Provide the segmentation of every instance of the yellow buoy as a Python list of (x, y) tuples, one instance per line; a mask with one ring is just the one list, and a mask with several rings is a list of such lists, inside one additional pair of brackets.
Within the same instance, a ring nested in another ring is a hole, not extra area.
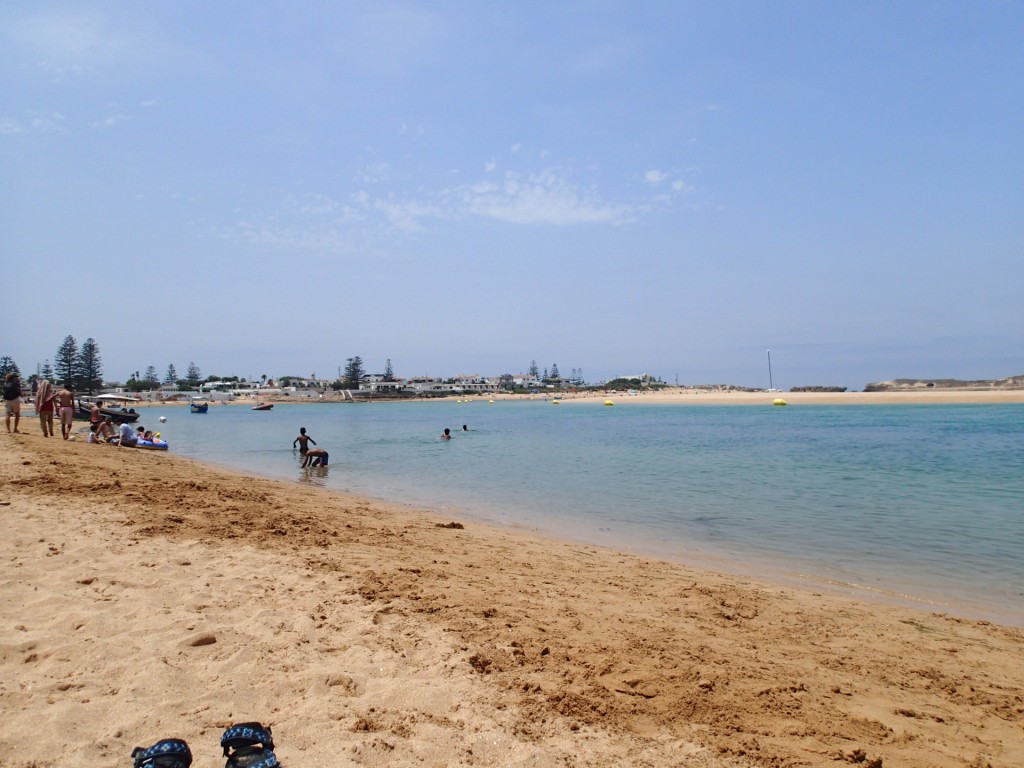
[(492, 399), (488, 400), (489, 404), (494, 404), (495, 401)]
[(777, 398), (773, 400), (772, 405), (777, 406), (786, 406), (787, 402), (783, 399), (781, 398)]
[(604, 401), (604, 405), (607, 406), (614, 406), (615, 403), (611, 400), (609, 399)]

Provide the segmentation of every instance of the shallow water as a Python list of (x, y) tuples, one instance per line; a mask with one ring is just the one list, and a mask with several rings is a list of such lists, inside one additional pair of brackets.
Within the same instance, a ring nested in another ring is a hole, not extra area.
[[(243, 406), (212, 406), (208, 415), (190, 414), (181, 408), (145, 409), (146, 427), (160, 427), (175, 453), (269, 477), (311, 483), (381, 499), (415, 504), (458, 517), (532, 528), (581, 541), (688, 561), (718, 562), (744, 572), (828, 581), (933, 604), (940, 609), (1024, 626), (1024, 405), (773, 406), (723, 406), (631, 403), (614, 409), (590, 402), (446, 402), (277, 405), (271, 412), (254, 412)], [(299, 470), (299, 454), (290, 447), (301, 425), (331, 456), (327, 470)], [(445, 425), (454, 431), (452, 441), (438, 439)]]

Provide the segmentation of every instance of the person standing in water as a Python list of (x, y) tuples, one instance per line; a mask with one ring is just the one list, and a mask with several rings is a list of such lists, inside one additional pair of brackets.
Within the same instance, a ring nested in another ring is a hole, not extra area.
[(309, 451), (309, 443), (316, 445), (316, 441), (306, 434), (306, 428), (301, 426), (300, 433), (293, 442), (293, 450), (298, 445), (301, 455), (305, 456)]

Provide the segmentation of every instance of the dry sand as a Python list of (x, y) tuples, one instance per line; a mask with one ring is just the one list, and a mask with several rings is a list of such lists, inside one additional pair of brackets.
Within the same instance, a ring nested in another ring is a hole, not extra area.
[(284, 766), (963, 766), (1024, 766), (1024, 632), (992, 624), (807, 592), (482, 526), (446, 527), (448, 519), (307, 487), (233, 474), (169, 455), (42, 438), (32, 417), (22, 419), (23, 435), (0, 434), (0, 559), (0, 764), (8, 768), (129, 765), (131, 748), (174, 736), (190, 742), (198, 768), (222, 765), (218, 737), (233, 722), (256, 719), (272, 726)]

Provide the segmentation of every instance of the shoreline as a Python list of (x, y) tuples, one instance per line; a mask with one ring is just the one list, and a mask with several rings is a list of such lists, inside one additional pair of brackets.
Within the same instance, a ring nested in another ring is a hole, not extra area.
[(0, 699), (7, 721), (0, 745), (17, 765), (117, 762), (135, 746), (177, 734), (188, 739), (201, 763), (227, 723), (253, 719), (273, 724), (282, 762), (300, 764), (316, 754), (348, 754), (353, 765), (507, 765), (511, 759), (551, 766), (575, 760), (600, 767), (625, 764), (719, 766), (867, 764), (951, 766), (1024, 764), (1024, 632), (991, 623), (884, 605), (506, 530), (310, 487), (231, 472), (177, 457), (26, 435), (0, 435), (1, 513), (5, 521), (0, 641), (5, 649)]
[[(477, 524), (556, 541), (568, 545), (592, 545), (631, 556), (654, 559), (767, 582), (775, 586), (827, 592), (867, 602), (926, 611), (945, 612), (963, 619), (988, 621), (1014, 628), (1024, 628), (1024, 607), (967, 590), (953, 590), (905, 573), (890, 573), (887, 579), (854, 578), (798, 556), (782, 559), (729, 546), (725, 548), (639, 538), (623, 540), (581, 530), (570, 525), (554, 526), (547, 521), (503, 519), (503, 515), (446, 504), (447, 514), (458, 514)], [(954, 393), (942, 391), (895, 393), (801, 393), (797, 405), (900, 405), (1003, 404), (1017, 400), (1004, 398), (1010, 393), (1024, 402), (1024, 390), (1011, 392), (959, 390)], [(642, 404), (731, 406), (763, 406), (770, 393), (727, 392), (710, 394), (700, 393), (695, 404), (692, 394), (643, 394), (620, 401), (627, 405)], [(367, 503), (397, 506), (411, 513), (421, 512), (429, 501), (401, 500), (365, 492), (358, 498)], [(285, 474), (254, 474), (248, 466), (193, 459), (203, 465), (230, 473), (241, 473), (272, 480), (291, 482)], [(483, 397), (472, 400), (467, 398), (387, 399), (361, 404), (442, 402), (457, 403), (488, 402)], [(602, 405), (603, 396), (582, 396), (562, 401), (568, 406)], [(550, 402), (550, 398), (512, 395), (503, 399), (515, 402), (535, 400), (539, 406)], [(323, 405), (326, 401), (298, 401), (284, 397), (277, 404), (292, 405)], [(181, 406), (188, 403), (138, 403), (144, 407)], [(250, 404), (247, 398), (218, 404), (238, 407)], [(79, 427), (79, 440), (87, 434), (85, 427)], [(333, 489), (344, 495), (351, 492), (337, 488)]]
[[(547, 401), (558, 400), (565, 404), (576, 403), (603, 404), (605, 400), (611, 400), (617, 405), (648, 404), (735, 405), (771, 405), (774, 399), (781, 398), (789, 405), (897, 405), (1007, 404), (1024, 403), (1024, 389), (927, 389), (881, 392), (780, 392), (710, 391), (701, 389), (672, 388), (662, 392), (640, 392), (635, 397), (623, 392), (541, 394), (533, 395), (500, 393), (422, 398), (370, 398), (354, 403), (334, 394), (323, 399), (280, 395), (257, 398), (239, 397), (232, 401), (210, 401), (211, 405), (250, 406), (258, 400), (276, 405), (299, 404), (372, 404), (425, 402), (455, 402)], [(189, 404), (185, 401), (162, 400), (133, 403), (133, 407), (150, 407), (154, 406), (183, 407)]]

